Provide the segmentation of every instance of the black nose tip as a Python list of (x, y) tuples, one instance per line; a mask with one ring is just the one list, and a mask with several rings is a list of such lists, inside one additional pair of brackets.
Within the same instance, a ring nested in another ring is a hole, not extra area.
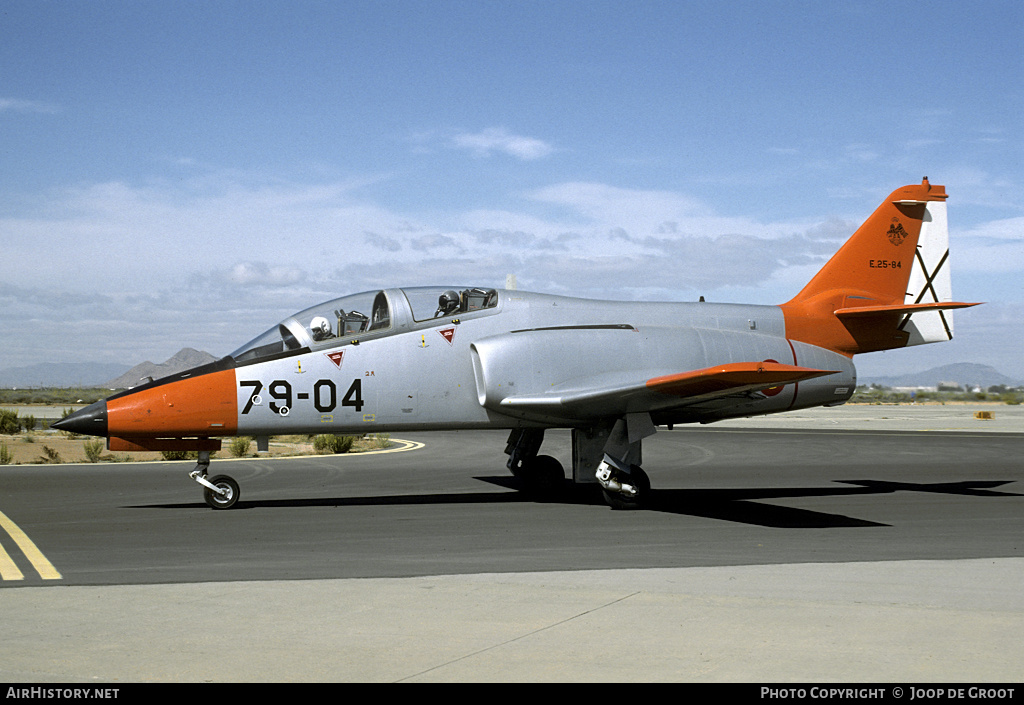
[(107, 407), (105, 399), (87, 406), (52, 424), (51, 428), (63, 431), (87, 435), (107, 436)]

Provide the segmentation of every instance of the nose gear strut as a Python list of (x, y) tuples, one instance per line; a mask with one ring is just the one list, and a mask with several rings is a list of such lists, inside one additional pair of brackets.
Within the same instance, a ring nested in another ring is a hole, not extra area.
[(210, 463), (210, 451), (199, 451), (199, 458), (196, 466), (189, 476), (198, 483), (204, 487), (204, 499), (211, 508), (218, 509), (227, 509), (232, 507), (236, 504), (240, 494), (238, 483), (228, 475), (219, 475), (208, 480), (207, 475)]

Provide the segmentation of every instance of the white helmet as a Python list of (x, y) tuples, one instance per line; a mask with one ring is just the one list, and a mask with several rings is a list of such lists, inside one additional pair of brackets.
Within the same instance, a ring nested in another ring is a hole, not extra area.
[(328, 320), (322, 316), (318, 316), (313, 318), (310, 324), (311, 333), (314, 341), (319, 341), (329, 337), (332, 335), (330, 324)]

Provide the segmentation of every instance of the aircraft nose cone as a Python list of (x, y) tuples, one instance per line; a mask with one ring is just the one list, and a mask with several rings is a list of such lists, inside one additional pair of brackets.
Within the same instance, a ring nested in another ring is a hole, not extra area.
[(87, 435), (107, 436), (107, 407), (105, 399), (87, 406), (52, 424), (51, 428), (63, 431)]

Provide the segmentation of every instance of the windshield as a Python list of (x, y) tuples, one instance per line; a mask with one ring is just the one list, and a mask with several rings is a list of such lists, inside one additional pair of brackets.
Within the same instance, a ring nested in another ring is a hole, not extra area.
[(237, 362), (241, 362), (265, 358), (298, 349), (302, 346), (286, 326), (282, 323), (267, 331), (232, 353), (231, 357)]
[(391, 308), (385, 291), (372, 291), (353, 295), (325, 302), (295, 314), (238, 349), (230, 356), (239, 362), (248, 362), (321, 344), (372, 332), (388, 330), (391, 326)]

